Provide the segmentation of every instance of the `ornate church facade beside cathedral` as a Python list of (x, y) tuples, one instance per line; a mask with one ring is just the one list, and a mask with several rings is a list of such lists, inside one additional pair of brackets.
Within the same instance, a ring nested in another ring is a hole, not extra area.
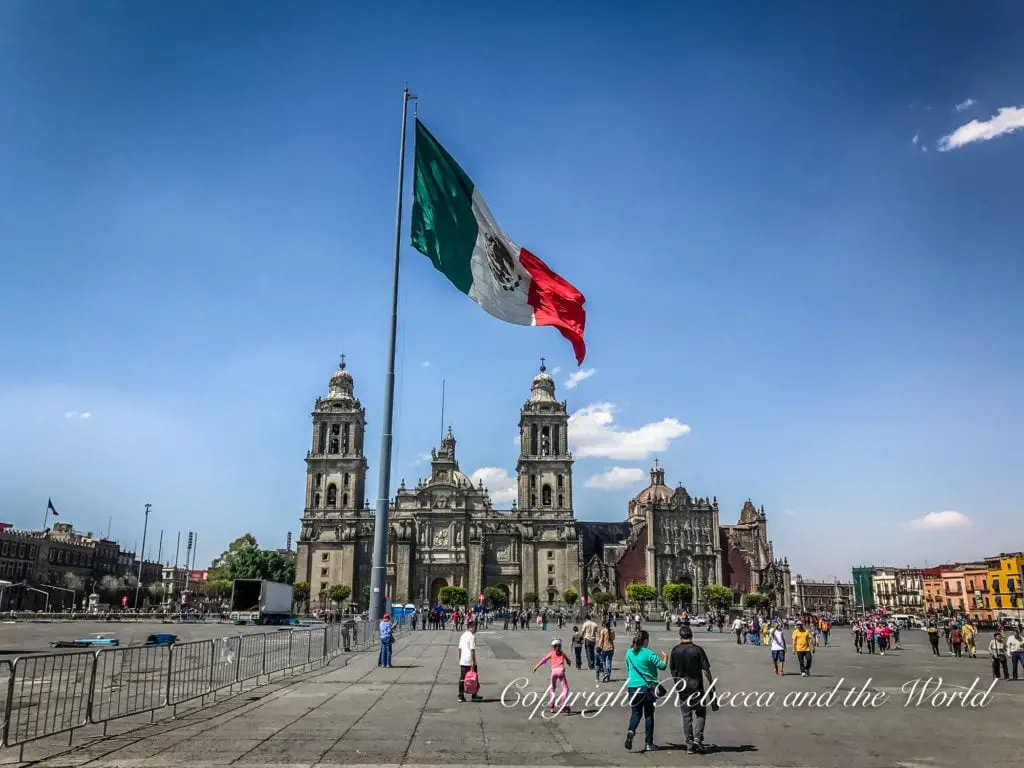
[[(714, 583), (730, 586), (738, 596), (758, 589), (776, 594), (779, 608), (789, 608), (789, 570), (787, 561), (775, 559), (767, 534), (765, 513), (747, 502), (736, 525), (720, 525), (717, 500), (692, 498), (685, 488), (666, 487), (664, 470), (656, 465), (651, 474), (651, 485), (630, 501), (626, 523), (590, 523), (575, 520), (571, 455), (568, 447), (569, 416), (566, 401), (556, 401), (554, 381), (542, 366), (519, 413), (520, 451), (517, 464), (517, 500), (508, 511), (493, 508), (487, 489), (460, 471), (452, 429), (431, 453), (431, 474), (411, 488), (402, 481), (389, 510), (388, 594), (395, 603), (434, 604), (442, 586), (463, 586), (473, 598), (489, 586), (505, 591), (510, 605), (521, 605), (524, 595), (536, 593), (541, 603), (557, 603), (570, 587), (585, 597), (601, 588), (625, 599), (625, 587), (637, 581), (657, 587), (670, 582), (691, 582), (699, 611), (703, 586)], [(366, 418), (344, 360), (331, 378), (327, 397), (317, 398), (312, 415), (313, 437), (307, 456), (306, 500), (298, 546), (297, 580), (309, 582), (312, 600), (325, 603), (328, 586), (337, 583), (350, 585), (356, 602), (370, 582), (375, 510), (365, 501), (367, 463), (363, 451)]]

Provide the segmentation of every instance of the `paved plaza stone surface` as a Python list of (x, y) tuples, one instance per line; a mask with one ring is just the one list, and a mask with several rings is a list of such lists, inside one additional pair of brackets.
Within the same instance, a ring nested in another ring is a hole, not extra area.
[[(784, 678), (774, 676), (767, 648), (736, 645), (732, 635), (697, 631), (696, 638), (707, 649), (721, 691), (751, 691), (776, 694), (770, 706), (726, 706), (709, 716), (705, 755), (689, 755), (683, 750), (680, 714), (668, 703), (656, 712), (656, 740), (663, 748), (653, 754), (627, 753), (622, 745), (629, 709), (611, 704), (601, 711), (595, 701), (578, 713), (547, 718), (515, 704), (517, 695), (546, 689), (547, 671), (531, 672), (556, 633), (567, 639), (572, 629), (503, 631), (501, 625), (478, 633), (483, 703), (457, 702), (457, 632), (427, 630), (400, 636), (397, 642), (393, 669), (379, 669), (373, 654), (350, 654), (315, 672), (268, 685), (202, 709), (125, 732), (130, 724), (113, 722), (105, 739), (76, 734), (76, 745), (68, 749), (65, 737), (26, 746), (25, 759), (43, 768), (65, 766), (136, 768), (221, 766), (502, 765), (510, 766), (695, 765), (941, 768), (963, 765), (1020, 765), (1024, 682), (998, 682), (985, 706), (906, 706), (905, 683), (918, 678), (943, 678), (945, 693), (966, 692), (978, 677), (977, 698), (992, 683), (989, 661), (931, 656), (924, 632), (904, 632), (904, 649), (881, 657), (855, 654), (846, 629), (815, 654), (812, 677), (800, 678), (793, 658)], [(624, 680), (621, 661), (625, 643), (620, 641), (612, 683), (597, 685), (591, 672), (569, 669), (569, 681), (575, 692), (618, 691)], [(841, 689), (831, 706), (785, 706), (785, 696), (808, 692), (822, 700), (839, 684)], [(842, 706), (850, 690), (863, 687), (879, 706)], [(651, 624), (653, 649), (670, 649), (677, 636)], [(527, 676), (530, 688), (504, 694), (506, 684)], [(16, 748), (0, 754), (0, 762), (17, 760)]]

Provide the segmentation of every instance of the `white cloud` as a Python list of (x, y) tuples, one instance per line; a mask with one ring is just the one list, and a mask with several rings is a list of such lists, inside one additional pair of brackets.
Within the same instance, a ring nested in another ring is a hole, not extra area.
[(432, 367), (432, 363), (428, 360), (426, 360), (422, 362), (421, 366), (424, 368), (428, 368)]
[(915, 530), (930, 531), (966, 527), (971, 525), (970, 519), (960, 511), (947, 510), (940, 512), (932, 512), (908, 523), (907, 527)]
[(795, 515), (796, 511), (791, 509), (787, 509), (783, 511), (785, 515)]
[(417, 463), (426, 463), (431, 461), (432, 457), (431, 453), (427, 452), (417, 453), (415, 461)]
[(85, 412), (80, 414), (79, 418), (82, 419), (87, 419), (91, 418), (91, 413), (89, 412)]
[(605, 490), (618, 490), (634, 484), (643, 479), (644, 473), (641, 469), (620, 467), (616, 466), (611, 468), (604, 472), (590, 477), (585, 483), (585, 487)]
[(551, 370), (550, 375), (553, 377), (558, 375), (561, 371), (561, 366), (556, 366)]
[(671, 417), (646, 424), (633, 431), (619, 430), (614, 423), (615, 405), (608, 403), (594, 403), (574, 412), (569, 419), (569, 431), (570, 445), (577, 458), (594, 457), (633, 460), (646, 458), (653, 453), (665, 451), (673, 440), (690, 432), (690, 427)]
[(581, 382), (591, 377), (596, 373), (596, 369), (583, 369), (570, 374), (564, 385), (566, 389), (573, 389)]
[(920, 136), (920, 132), (919, 131), (914, 134), (914, 135), (912, 139), (912, 143), (913, 145), (917, 145), (919, 141)]
[(505, 469), (496, 467), (485, 467), (478, 469), (472, 473), (471, 478), (475, 484), (481, 481), (488, 490), (491, 501), (495, 503), (508, 503), (517, 498), (517, 478), (509, 474)]
[(86, 420), (92, 417), (90, 412), (67, 411), (64, 415), (65, 419), (72, 420)]
[(513, 444), (517, 446), (521, 446), (521, 436), (518, 432), (514, 437), (513, 440)]
[(962, 112), (968, 109), (977, 102), (971, 98), (967, 98), (966, 100), (956, 105), (955, 106), (955, 112)]
[(977, 141), (986, 141), (1024, 128), (1024, 107), (1001, 107), (997, 114), (987, 121), (980, 121), (976, 119), (959, 127), (951, 134), (942, 138), (938, 144), (939, 151), (949, 151)]

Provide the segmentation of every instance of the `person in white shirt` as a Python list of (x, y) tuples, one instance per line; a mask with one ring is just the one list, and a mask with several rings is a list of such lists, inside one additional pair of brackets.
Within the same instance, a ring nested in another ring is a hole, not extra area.
[(786, 645), (785, 638), (780, 623), (777, 621), (773, 623), (770, 633), (770, 647), (775, 673), (779, 676), (784, 676), (784, 665)]
[[(476, 639), (477, 624), (474, 619), (467, 623), (467, 629), (460, 637), (458, 648), (459, 654), (460, 676), (458, 686), (458, 699), (462, 702), (466, 702), (464, 682), (468, 671), (477, 672)], [(472, 694), (472, 701), (481, 701), (482, 697), (477, 694)]]
[(1006, 649), (1012, 664), (1012, 672), (1014, 681), (1018, 679), (1018, 663), (1024, 668), (1024, 638), (1022, 638), (1021, 629), (1016, 629), (1006, 638)]
[(737, 644), (742, 644), (742, 636), (744, 631), (745, 621), (741, 618), (737, 617), (732, 624), (732, 629), (735, 634)]

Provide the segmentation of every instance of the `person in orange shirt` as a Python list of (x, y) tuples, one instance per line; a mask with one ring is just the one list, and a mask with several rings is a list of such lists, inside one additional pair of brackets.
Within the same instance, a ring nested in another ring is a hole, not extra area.
[(827, 647), (828, 643), (829, 634), (830, 628), (830, 624), (826, 619), (822, 618), (820, 624), (820, 630), (824, 646)]

